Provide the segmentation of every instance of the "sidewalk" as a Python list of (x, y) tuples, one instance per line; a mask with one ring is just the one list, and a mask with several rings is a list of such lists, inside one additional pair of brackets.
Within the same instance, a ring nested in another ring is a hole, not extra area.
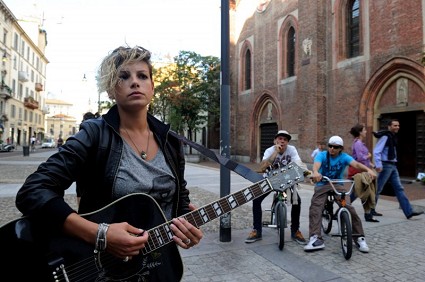
[[(198, 281), (383, 281), (422, 281), (425, 270), (425, 242), (423, 234), (425, 227), (425, 216), (423, 215), (407, 220), (400, 209), (397, 201), (380, 199), (378, 210), (384, 214), (379, 223), (363, 222), (370, 253), (364, 254), (355, 249), (350, 260), (346, 261), (342, 256), (339, 237), (324, 236), (326, 246), (325, 250), (308, 253), (304, 252), (303, 247), (291, 240), (289, 227), (286, 231), (287, 240), (282, 251), (278, 250), (276, 229), (263, 228), (263, 240), (250, 244), (243, 243), (252, 225), (251, 201), (231, 212), (231, 242), (220, 242), (219, 218), (201, 227), (204, 232), (204, 238), (199, 245), (188, 250), (180, 250), (184, 266), (183, 282)], [(220, 193), (220, 170), (215, 167), (187, 163), (186, 178), (193, 202), (199, 207), (218, 200)], [(17, 173), (23, 166), (29, 170), (34, 169), (54, 151), (37, 151), (28, 157), (0, 158), (0, 168), (11, 167), (10, 173)], [(14, 205), (14, 194), (23, 181), (16, 183), (3, 183), (3, 173), (0, 182), (0, 206), (2, 210), (2, 223), (9, 214), (19, 215)], [(308, 210), (314, 187), (308, 184), (301, 184), (300, 195), (302, 200), (301, 223), (301, 232), (308, 238)], [(238, 175), (231, 173), (231, 194), (253, 184)], [(425, 199), (410, 201), (418, 209), (425, 209)], [(358, 200), (353, 205), (363, 220), (363, 211)], [(263, 210), (271, 205), (271, 195), (263, 201)], [(71, 190), (67, 197), (75, 198)]]
[[(425, 271), (425, 263), (423, 256), (425, 249), (423, 232), (425, 225), (425, 217), (422, 215), (411, 220), (407, 220), (398, 206), (398, 202), (381, 199), (379, 205), (379, 211), (385, 215), (379, 218), (380, 223), (363, 222), (368, 244), (371, 250), (368, 254), (361, 253), (357, 249), (353, 250), (352, 258), (348, 262), (343, 258), (340, 246), (340, 241), (338, 237), (324, 236), (326, 246), (325, 250), (309, 253), (304, 252), (303, 247), (291, 240), (289, 227), (286, 231), (286, 241), (284, 249), (280, 251), (277, 245), (277, 234), (275, 230), (263, 228), (263, 240), (247, 245), (244, 241), (250, 230), (250, 226), (240, 229), (234, 218), (244, 218), (249, 224), (252, 220), (250, 203), (237, 209), (232, 212), (232, 233), (231, 242), (220, 242), (219, 230), (206, 233), (200, 245), (188, 250), (181, 251), (185, 267), (185, 275), (183, 281), (423, 281), (423, 275)], [(219, 195), (219, 182), (213, 189), (214, 176), (218, 182), (219, 169), (213, 168), (207, 169), (199, 165), (188, 164), (187, 174), (188, 184), (202, 187)], [(309, 202), (313, 193), (312, 185), (303, 184), (299, 194), (303, 202), (301, 214), (301, 231), (308, 238), (308, 214)], [(232, 173), (231, 179), (233, 192), (243, 189), (242, 185), (250, 186), (249, 182)], [(412, 205), (421, 210), (425, 209), (425, 200), (412, 201)], [(353, 203), (361, 218), (363, 218), (363, 210), (358, 200)], [(269, 206), (272, 197), (267, 197), (263, 203), (263, 209)], [(238, 214), (238, 209), (243, 209), (243, 215)]]

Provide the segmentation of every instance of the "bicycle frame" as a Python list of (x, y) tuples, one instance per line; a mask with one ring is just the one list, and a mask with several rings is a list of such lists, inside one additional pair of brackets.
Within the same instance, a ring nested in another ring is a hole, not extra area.
[[(334, 193), (340, 197), (339, 199), (334, 198), (334, 202), (337, 203), (338, 207), (336, 214), (337, 214), (337, 218), (340, 219), (341, 210), (342, 211), (347, 211), (349, 216), (350, 221), (351, 223), (351, 214), (347, 208), (346, 207), (347, 203), (346, 202), (346, 197), (350, 195), (351, 194), (354, 187), (354, 181), (349, 179), (331, 179), (325, 176), (321, 176), (332, 188)], [(348, 191), (339, 191), (335, 188), (334, 183), (351, 183), (350, 187)], [(341, 230), (340, 221), (339, 219), (338, 221), (338, 230), (340, 231)]]
[[(266, 209), (265, 211), (271, 211), (271, 217), (270, 224), (266, 225), (271, 228), (275, 228), (277, 227), (276, 220), (275, 211), (277, 203), (280, 202), (284, 205), (285, 209), (286, 209), (288, 195), (287, 197), (286, 189), (285, 191), (274, 191), (273, 199), (270, 210)], [(287, 219), (285, 216), (284, 220), (285, 224), (284, 223), (284, 228), (288, 227), (287, 226)]]
[[(332, 234), (332, 236), (336, 236), (341, 238), (341, 243), (342, 251), (344, 256), (347, 260), (351, 257), (352, 253), (352, 221), (351, 214), (346, 207), (347, 206), (346, 197), (350, 195), (353, 189), (354, 185), (354, 181), (347, 179), (330, 179), (324, 175), (323, 178), (331, 187), (333, 191), (331, 191), (331, 199), (327, 199), (332, 205), (336, 202), (338, 206), (337, 212), (336, 212), (338, 227), (338, 234)], [(338, 191), (335, 187), (334, 183), (352, 183), (348, 191)], [(331, 224), (332, 218), (331, 218), (328, 226), (325, 232), (329, 232), (331, 228)], [(336, 198), (335, 195), (339, 195), (339, 199)], [(327, 212), (324, 214), (328, 214)]]

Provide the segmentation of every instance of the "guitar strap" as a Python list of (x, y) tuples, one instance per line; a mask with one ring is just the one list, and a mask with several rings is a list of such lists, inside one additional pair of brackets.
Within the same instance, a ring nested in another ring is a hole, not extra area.
[(254, 183), (261, 181), (263, 179), (262, 175), (241, 164), (222, 156), (207, 148), (186, 138), (183, 136), (179, 135), (173, 131), (170, 131), (170, 134), (174, 136), (180, 140), (184, 143), (192, 147), (205, 156), (232, 171), (233, 171), (248, 180)]

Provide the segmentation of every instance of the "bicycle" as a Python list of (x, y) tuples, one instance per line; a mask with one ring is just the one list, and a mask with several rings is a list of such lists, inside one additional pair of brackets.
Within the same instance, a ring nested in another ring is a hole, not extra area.
[[(296, 189), (295, 185), (299, 185), (297, 183), (291, 186), (287, 186), (283, 189), (274, 189), (273, 200), (270, 209), (264, 209), (270, 212), (270, 222), (263, 222), (263, 226), (271, 228), (277, 228), (278, 238), (279, 236), (278, 245), (280, 251), (284, 248), (285, 240), (285, 228), (287, 228), (287, 212), (288, 196), (286, 192), (287, 189), (290, 189), (290, 193), (294, 194), (294, 189)], [(275, 169), (271, 165), (266, 171), (267, 176)], [(311, 173), (308, 171), (304, 171), (303, 177)], [(280, 168), (285, 170), (285, 167)]]
[(263, 222), (263, 226), (264, 225), (270, 228), (276, 228), (279, 237), (278, 244), (279, 250), (282, 250), (284, 248), (285, 240), (285, 228), (287, 228), (287, 201), (288, 195), (287, 197), (286, 189), (291, 189), (291, 193), (293, 192), (294, 186), (292, 186), (287, 188), (283, 191), (274, 191), (273, 200), (270, 209), (265, 209), (265, 211), (270, 211), (270, 222)]
[[(332, 224), (333, 220), (336, 220), (338, 224), (338, 232), (330, 235), (333, 236), (341, 238), (341, 247), (343, 255), (346, 260), (350, 259), (352, 254), (353, 240), (351, 215), (349, 211), (346, 207), (346, 197), (350, 195), (353, 189), (354, 185), (354, 181), (349, 179), (330, 179), (324, 175), (323, 180), (329, 183), (333, 190), (329, 192), (322, 213), (322, 221), (321, 225), (322, 229), (325, 234), (329, 234), (332, 229)], [(351, 183), (350, 188), (346, 191), (339, 191), (335, 188), (334, 183), (342, 184), (347, 183)], [(334, 214), (333, 209), (334, 203), (337, 203), (338, 207)], [(341, 196), (338, 200), (335, 195)]]

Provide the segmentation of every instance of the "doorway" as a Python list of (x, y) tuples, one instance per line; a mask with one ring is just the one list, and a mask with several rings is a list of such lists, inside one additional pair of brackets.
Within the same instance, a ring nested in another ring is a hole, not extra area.
[(260, 125), (260, 160), (262, 159), (265, 150), (273, 145), (274, 137), (275, 135), (278, 131), (278, 127), (277, 123), (264, 123)]
[(397, 135), (397, 156), (399, 173), (401, 177), (412, 178), (416, 178), (417, 173), (424, 170), (425, 166), (424, 164), (425, 156), (425, 137), (423, 136), (425, 131), (425, 113), (422, 111), (413, 111), (409, 112), (382, 114), (380, 120), (379, 118), (380, 129), (387, 129), (388, 122), (392, 119), (398, 119), (400, 123), (400, 129)]

